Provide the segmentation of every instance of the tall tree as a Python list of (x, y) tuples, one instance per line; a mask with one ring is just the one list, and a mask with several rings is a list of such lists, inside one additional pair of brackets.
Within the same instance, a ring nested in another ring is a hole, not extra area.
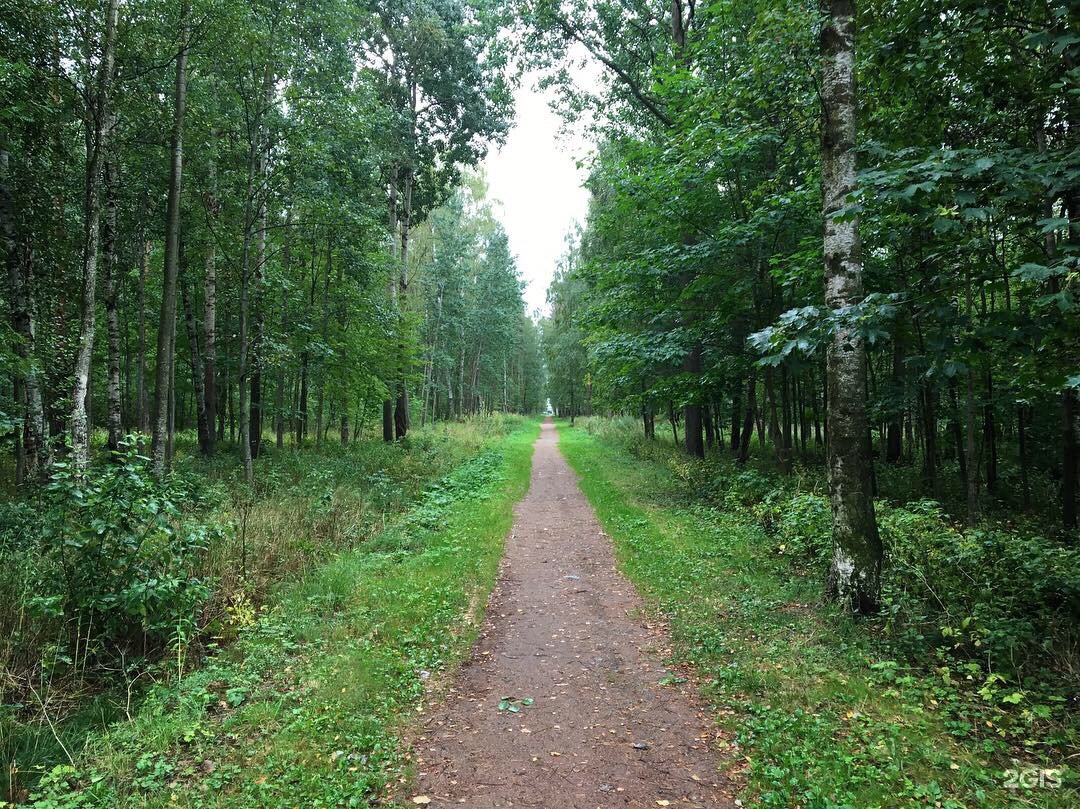
[(165, 252), (162, 300), (158, 327), (154, 417), (151, 450), (151, 463), (155, 475), (161, 477), (165, 474), (167, 447), (170, 438), (169, 421), (175, 363), (175, 342), (177, 307), (177, 284), (180, 257), (181, 217), (180, 209), (183, 173), (183, 138), (187, 98), (187, 67), (191, 19), (191, 7), (188, 0), (182, 0), (180, 9), (179, 32), (173, 98), (173, 116), (170, 151), (168, 192), (165, 225)]
[(87, 88), (84, 110), (84, 125), (86, 136), (86, 173), (84, 203), (84, 227), (82, 273), (81, 320), (74, 374), (75, 380), (72, 395), (71, 431), (73, 458), (76, 468), (84, 469), (89, 462), (89, 417), (87, 405), (95, 333), (97, 272), (101, 214), (101, 184), (103, 168), (109, 144), (110, 97), (114, 73), (118, 6), (117, 0), (109, 0), (106, 7), (100, 60), (93, 89)]
[[(828, 426), (828, 474), (833, 523), (833, 553), (829, 576), (829, 590), (841, 603), (860, 613), (873, 612), (878, 608), (883, 550), (877, 528), (872, 497), (866, 405), (866, 351), (864, 338), (856, 325), (837, 324), (827, 350)], [(822, 189), (825, 230), (825, 303), (833, 312), (842, 312), (861, 301), (864, 294), (857, 215), (846, 212), (848, 198), (855, 191), (856, 163), (855, 9), (853, 0), (827, 0), (822, 7), (824, 18), (821, 33), (822, 65)]]

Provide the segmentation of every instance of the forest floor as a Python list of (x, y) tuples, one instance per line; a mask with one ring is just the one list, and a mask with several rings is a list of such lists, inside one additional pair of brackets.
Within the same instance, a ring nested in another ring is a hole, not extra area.
[(445, 707), (432, 715), (418, 744), (419, 793), (414, 803), (453, 803), (476, 807), (528, 806), (583, 809), (599, 806), (731, 806), (735, 785), (718, 772), (713, 723), (688, 682), (664, 665), (671, 644), (663, 624), (644, 620), (643, 605), (632, 585), (617, 571), (612, 546), (558, 449), (556, 427), (548, 420), (536, 445), (529, 494), (515, 509), (515, 521), (479, 642), (451, 690)]

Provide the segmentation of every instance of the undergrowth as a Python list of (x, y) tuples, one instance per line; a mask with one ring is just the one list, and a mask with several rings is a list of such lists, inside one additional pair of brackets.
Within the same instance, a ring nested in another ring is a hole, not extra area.
[(820, 479), (808, 475), (785, 478), (718, 458), (700, 463), (661, 443), (643, 441), (629, 422), (592, 419), (575, 429), (560, 425), (561, 447), (582, 478), (582, 487), (615, 543), (621, 564), (652, 605), (669, 618), (679, 661), (691, 663), (700, 673), (720, 724), (729, 734), (728, 768), (746, 772), (751, 805), (867, 809), (876, 807), (1075, 806), (1080, 733), (1075, 704), (1080, 563), (1074, 548), (997, 523), (966, 531), (950, 522), (936, 503), (879, 503), (879, 517), (887, 551), (883, 613), (873, 620), (853, 620), (822, 601), (822, 588), (829, 550), (829, 512)]
[[(191, 704), (202, 701), (209, 716), (247, 701), (249, 690), (300, 692), (303, 684), (274, 682), (287, 674), (275, 654), (295, 643), (308, 654), (306, 636), (322, 630), (322, 618), (338, 614), (338, 599), (351, 599), (354, 576), (375, 576), (408, 552), (428, 549), (428, 534), (479, 484), (480, 493), (497, 491), (498, 465), (511, 463), (500, 448), (514, 430), (509, 446), (520, 442), (522, 419), (496, 416), (415, 430), (406, 441), (387, 446), (380, 441), (297, 451), (268, 449), (256, 467), (256, 485), (248, 488), (238, 476), (234, 457), (222, 455), (208, 461), (181, 454), (175, 471), (163, 484), (153, 481), (139, 456), (131, 450), (117, 463), (103, 464), (78, 483), (62, 465), (53, 470), (53, 480), (35, 500), (4, 503), (0, 549), (0, 658), (5, 674), (0, 722), (0, 747), (6, 767), (0, 778), (0, 799), (24, 800), (43, 772), (50, 772), (38, 794), (64, 795), (63, 783), (86, 785), (83, 751), (91, 745), (100, 752), (128, 731), (101, 731), (122, 721), (136, 739), (142, 727), (156, 740), (176, 727), (170, 711), (189, 716)], [(142, 784), (158, 783), (159, 765), (134, 760), (130, 772)], [(204, 781), (226, 780), (226, 770), (199, 763)], [(55, 806), (78, 805), (88, 791)], [(185, 765), (169, 763), (169, 773), (182, 772)], [(111, 772), (103, 758), (93, 766)]]

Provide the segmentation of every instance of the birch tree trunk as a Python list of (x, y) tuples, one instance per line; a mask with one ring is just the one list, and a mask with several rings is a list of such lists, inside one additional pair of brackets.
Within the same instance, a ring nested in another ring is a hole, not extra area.
[[(407, 382), (407, 366), (406, 349), (404, 337), (406, 301), (409, 283), (408, 254), (412, 202), (413, 174), (411, 168), (406, 168), (405, 173), (405, 182), (403, 208), (401, 223), (400, 273), (398, 285), (399, 344), (398, 349), (398, 387), (394, 415), (394, 430), (396, 440), (406, 436), (410, 426), (409, 400)], [(412, 104), (415, 111), (415, 88), (412, 89)]]
[(87, 153), (80, 331), (74, 371), (75, 381), (72, 394), (71, 436), (74, 463), (77, 471), (83, 471), (89, 462), (89, 418), (87, 403), (95, 330), (95, 300), (100, 220), (100, 187), (103, 161), (108, 147), (106, 122), (109, 114), (109, 98), (114, 69), (118, 0), (109, 0), (106, 12), (102, 57), (92, 103), (86, 107)]
[(756, 403), (757, 398), (756, 391), (756, 375), (752, 370), (748, 377), (747, 383), (744, 414), (737, 460), (741, 464), (745, 464), (748, 460), (754, 428)]
[[(1062, 393), (1062, 480), (1061, 484), (1062, 524), (1068, 530), (1075, 529), (1078, 524), (1078, 499), (1080, 487), (1080, 403), (1076, 387), (1066, 387)], [(1065, 208), (1069, 222), (1068, 231), (1068, 244), (1074, 251), (1080, 240), (1080, 193), (1075, 189), (1071, 189), (1066, 197)]]
[(176, 292), (179, 261), (180, 221), (180, 205), (183, 163), (183, 131), (186, 106), (187, 84), (187, 63), (191, 10), (189, 2), (184, 1), (181, 14), (180, 47), (177, 54), (174, 99), (174, 116), (170, 158), (170, 169), (166, 216), (164, 277), (157, 347), (155, 406), (151, 453), (152, 473), (159, 478), (165, 475), (169, 436), (170, 406), (174, 361), (176, 314)]
[[(255, 307), (254, 335), (251, 352), (250, 423), (251, 457), (256, 458), (260, 457), (263, 425), (263, 404), (262, 381), (265, 317), (261, 299), (264, 285), (266, 254), (266, 231), (268, 207), (266, 194), (263, 190), (267, 182), (268, 160), (265, 126), (260, 133), (260, 152), (257, 174), (260, 190), (258, 210), (254, 275), (254, 287), (258, 297)], [(268, 70), (264, 77), (262, 109), (267, 110), (272, 102), (273, 76)]]
[(117, 201), (117, 180), (115, 163), (110, 157), (106, 157), (104, 169), (105, 206), (106, 210), (102, 240), (102, 259), (104, 271), (104, 303), (106, 314), (107, 354), (107, 423), (108, 433), (107, 448), (114, 453), (119, 450), (122, 437), (120, 370), (120, 327), (118, 307), (119, 286), (116, 267)]
[[(286, 378), (285, 369), (285, 362), (279, 363), (274, 405), (275, 419), (275, 433), (276, 447), (281, 450), (284, 445), (285, 419), (284, 404)], [(282, 251), (282, 275), (287, 278), (291, 269), (291, 213), (287, 208), (285, 221), (284, 240)], [(282, 309), (281, 320), (281, 331), (284, 336), (289, 334), (288, 286), (283, 283), (281, 302)]]
[[(866, 383), (866, 350), (864, 340), (857, 330), (843, 325), (835, 331), (827, 351), (828, 478), (832, 513), (833, 554), (827, 588), (830, 595), (855, 612), (870, 613), (878, 608), (882, 554), (871, 493), (870, 461), (867, 444)], [(854, 78), (855, 48), (855, 9), (853, 0), (823, 0), (824, 23), (821, 31), (823, 124), (822, 173), (826, 305), (833, 311), (858, 303), (863, 297), (863, 275), (857, 219), (850, 216), (839, 222), (836, 216), (855, 187), (856, 101)]]
[[(321, 342), (324, 347), (328, 345), (329, 335), (329, 293), (332, 258), (332, 236), (327, 241), (327, 248), (321, 301), (320, 330)], [(319, 377), (316, 408), (316, 445), (321, 447), (324, 436), (324, 415), (327, 368), (327, 358), (325, 354), (320, 360)]]
[(262, 177), (263, 118), (272, 90), (272, 74), (269, 64), (264, 68), (262, 91), (257, 112), (249, 133), (249, 148), (244, 216), (244, 231), (241, 258), (241, 281), (239, 321), (238, 401), (239, 437), (242, 464), (246, 481), (250, 484), (253, 480), (252, 437), (249, 403), (249, 385), (251, 378), (249, 332), (251, 289), (251, 258), (253, 234), (262, 202), (256, 208), (256, 194), (260, 197), (264, 193)]
[[(392, 261), (396, 252), (397, 230), (399, 226), (397, 204), (397, 186), (398, 172), (396, 167), (392, 170), (389, 186), (389, 195), (390, 255)], [(393, 388), (388, 384), (388, 393), (383, 402), (382, 411), (383, 441), (389, 443), (394, 441), (394, 407)], [(397, 306), (397, 287), (392, 272), (388, 284), (388, 294), (392, 310)]]

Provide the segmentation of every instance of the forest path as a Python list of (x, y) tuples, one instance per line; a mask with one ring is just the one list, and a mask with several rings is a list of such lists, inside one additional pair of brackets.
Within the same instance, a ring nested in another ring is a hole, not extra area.
[[(443, 706), (435, 711), (417, 745), (419, 788), (415, 803), (475, 807), (531, 807), (579, 809), (620, 806), (732, 806), (734, 801), (717, 770), (717, 758), (710, 750), (710, 721), (695, 704), (691, 686), (675, 684), (657, 655), (669, 645), (661, 628), (645, 626), (637, 618), (642, 603), (631, 585), (617, 572), (612, 547), (557, 447), (557, 431), (548, 419), (535, 446), (530, 491), (515, 509), (515, 521), (481, 635)], [(515, 700), (499, 710), (503, 698)]]

